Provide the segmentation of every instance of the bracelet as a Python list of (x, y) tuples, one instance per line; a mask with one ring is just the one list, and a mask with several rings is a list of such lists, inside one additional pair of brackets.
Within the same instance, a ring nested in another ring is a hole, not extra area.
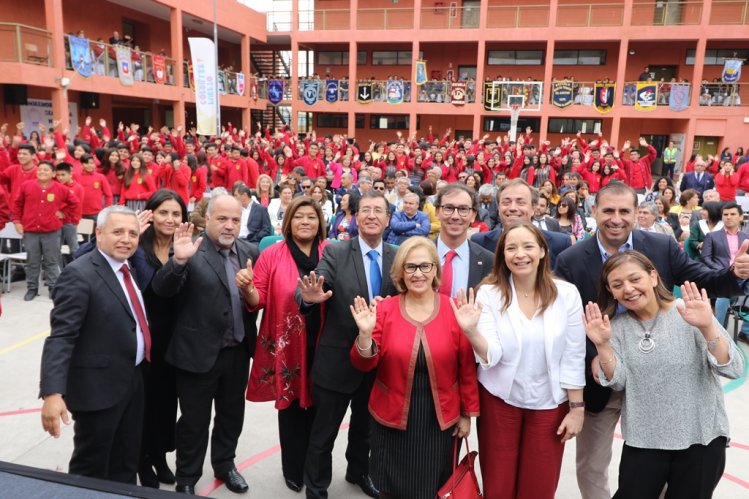
[(615, 358), (615, 357), (612, 353), (612, 356), (607, 361), (603, 361), (599, 360), (599, 365), (604, 366), (602, 365), (606, 365), (612, 362)]
[(355, 341), (355, 342), (357, 350), (362, 353), (371, 352), (372, 348), (372, 344), (368, 349), (365, 349), (361, 348), (361, 347), (358, 340), (359, 340), (358, 335)]
[(585, 402), (583, 401), (577, 402), (569, 401), (569, 405), (570, 409), (583, 408), (585, 407)]
[(710, 351), (714, 350), (717, 346), (721, 338), (720, 334), (712, 340), (706, 341), (707, 347), (709, 351)]

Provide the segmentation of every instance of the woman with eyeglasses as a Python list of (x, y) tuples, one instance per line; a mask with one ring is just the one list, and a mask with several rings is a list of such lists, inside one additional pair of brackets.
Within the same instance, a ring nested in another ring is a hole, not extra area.
[(371, 439), (370, 474), (382, 498), (433, 499), (452, 472), (454, 437), (466, 437), (470, 431), (470, 417), (478, 416), (479, 408), (474, 355), (455, 315), (460, 315), (466, 325), (475, 327), (480, 311), (462, 293), (456, 306), (448, 297), (438, 293), (442, 273), (435, 244), (426, 238), (414, 237), (408, 239), (400, 246), (391, 268), (391, 277), (400, 294), (368, 306), (363, 297), (356, 297), (351, 309), (360, 332), (350, 352), (353, 365), (363, 371), (376, 370), (376, 378), (370, 395), (369, 410), (373, 417)]

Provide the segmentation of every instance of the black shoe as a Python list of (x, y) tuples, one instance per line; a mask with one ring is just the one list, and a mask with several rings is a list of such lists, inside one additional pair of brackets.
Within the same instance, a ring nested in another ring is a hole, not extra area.
[(24, 281), (26, 278), (25, 271), (21, 270), (16, 270), (12, 272), (11, 277), (11, 282), (17, 282)]
[(175, 490), (178, 493), (188, 494), (191, 495), (195, 495), (195, 490), (194, 486), (190, 485), (176, 485)]
[(156, 471), (156, 475), (159, 482), (167, 484), (175, 484), (176, 481), (174, 473), (170, 469), (166, 461), (165, 455), (163, 454), (153, 459), (153, 465)]
[(364, 493), (368, 496), (374, 498), (378, 499), (380, 494), (379, 492), (373, 483), (369, 475), (362, 475), (355, 478), (347, 474), (345, 478), (347, 482), (348, 482), (359, 486)]
[(301, 492), (304, 486), (300, 483), (295, 481), (288, 478), (285, 478), (286, 487), (295, 492)]
[(37, 295), (38, 297), (38, 291), (36, 290), (28, 290), (24, 296), (23, 300), (26, 301), (32, 301)]
[(216, 478), (224, 482), (224, 483), (229, 490), (235, 493), (246, 493), (249, 489), (249, 487), (245, 480), (236, 468), (235, 468), (225, 473), (215, 475)]
[(738, 340), (747, 343), (749, 343), (749, 337), (746, 333), (740, 332), (738, 334)]
[(159, 481), (153, 469), (150, 465), (142, 466), (141, 467), (138, 472), (138, 475), (141, 486), (157, 489), (159, 489)]

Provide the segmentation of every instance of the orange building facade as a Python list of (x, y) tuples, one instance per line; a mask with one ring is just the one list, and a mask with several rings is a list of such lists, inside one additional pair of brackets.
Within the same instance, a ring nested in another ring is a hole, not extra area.
[[(426, 136), (431, 126), (436, 135), (449, 128), (457, 135), (477, 137), (507, 132), (511, 115), (507, 103), (486, 107), (485, 90), (493, 82), (503, 92), (525, 95), (519, 118), (519, 127), (531, 126), (541, 139), (555, 142), (578, 131), (588, 135), (600, 131), (613, 145), (644, 136), (655, 142), (676, 138), (685, 153), (711, 154), (726, 146), (745, 146), (749, 123), (749, 87), (741, 83), (726, 85), (719, 83), (724, 59), (749, 55), (749, 0), (676, 1), (508, 0), (318, 0), (303, 10), (295, 0), (290, 11), (260, 14), (232, 0), (218, 0), (219, 62), (230, 80), (232, 72), (242, 72), (249, 82), (243, 96), (230, 91), (221, 97), (222, 121), (253, 127), (257, 121), (279, 125), (278, 109), (266, 100), (268, 79), (285, 78), (286, 91), (278, 107), (291, 110), (286, 119), (297, 130), (347, 134), (364, 144), (369, 140), (393, 140), (397, 133)], [(185, 77), (189, 36), (212, 36), (211, 4), (197, 0), (125, 1), (29, 0), (6, 6), (0, 30), (0, 85), (26, 85), (29, 98), (51, 100), (54, 117), (62, 117), (72, 101), (80, 120), (87, 115), (105, 120), (188, 126), (194, 121), (194, 94)], [(91, 41), (102, 35), (105, 42), (113, 30), (132, 33), (147, 62), (150, 53), (166, 52), (169, 80), (166, 85), (143, 80), (128, 88), (107, 74), (82, 78), (70, 69), (65, 37), (82, 29)], [(629, 95), (647, 65), (660, 95), (651, 111), (640, 111)], [(595, 82), (612, 81), (613, 106), (603, 114), (594, 105)], [(684, 111), (671, 110), (668, 94), (672, 81), (690, 84)], [(308, 62), (318, 79), (319, 99), (303, 99), (309, 84), (297, 72), (300, 60)], [(564, 109), (552, 103), (557, 81), (570, 80), (573, 100)], [(339, 91), (334, 103), (325, 99), (326, 81), (344, 79), (349, 91)], [(388, 80), (402, 80), (403, 102), (387, 103)], [(13, 124), (20, 116), (19, 106), (8, 103), (7, 93), (0, 120)], [(427, 82), (419, 87), (414, 81), (416, 59), (425, 61)], [(464, 83), (470, 93), (466, 103), (454, 102), (453, 87)], [(370, 85), (377, 98), (364, 103), (356, 100), (361, 85)], [(84, 109), (92, 93), (98, 95), (97, 107)], [(290, 61), (280, 62), (279, 51), (290, 51)], [(71, 79), (67, 89), (59, 85), (62, 77)], [(250, 80), (260, 93), (251, 95)], [(261, 62), (270, 53), (271, 65)]]

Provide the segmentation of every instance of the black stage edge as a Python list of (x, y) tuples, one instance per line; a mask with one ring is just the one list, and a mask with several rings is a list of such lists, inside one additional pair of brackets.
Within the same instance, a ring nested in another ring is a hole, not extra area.
[(113, 498), (174, 499), (177, 494), (172, 491), (173, 485), (163, 485), (171, 490), (154, 489), (93, 478), (74, 475), (10, 463), (0, 461), (0, 497), (11, 499), (21, 498), (25, 499), (36, 498), (74, 499)]

